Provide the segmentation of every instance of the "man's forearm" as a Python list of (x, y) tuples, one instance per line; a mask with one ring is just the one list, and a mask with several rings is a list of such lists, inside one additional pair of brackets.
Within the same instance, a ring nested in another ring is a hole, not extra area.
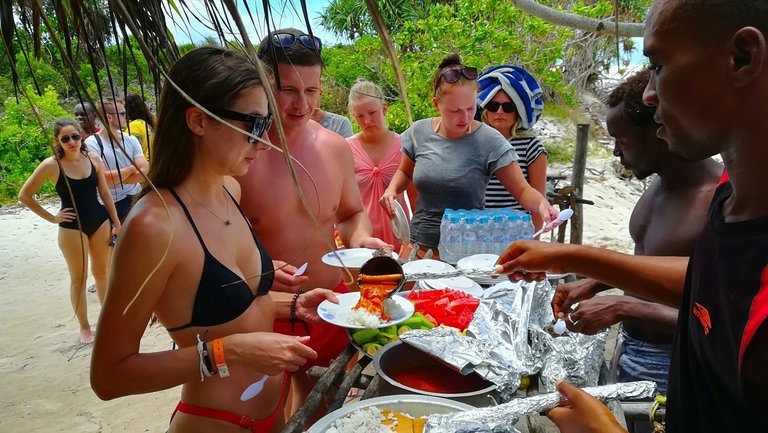
[(631, 297), (625, 296), (625, 303), (622, 308), (622, 320), (630, 319), (663, 326), (671, 331), (675, 329), (677, 324), (678, 310), (668, 306)]
[(683, 291), (688, 261), (688, 257), (635, 256), (592, 247), (569, 246), (562, 256), (563, 262), (560, 267), (567, 271), (572, 272), (589, 277), (652, 301), (660, 303), (674, 308), (678, 307)]
[(360, 247), (362, 238), (368, 237), (372, 236), (372, 227), (370, 221), (364, 211), (363, 209), (342, 221), (337, 223), (337, 227), (342, 240), (347, 247), (354, 248)]
[(134, 182), (129, 182), (128, 179), (133, 175), (137, 173), (136, 168), (132, 166), (128, 166), (117, 170), (109, 170), (105, 172), (106, 180), (109, 185), (113, 185), (123, 183), (136, 183)]

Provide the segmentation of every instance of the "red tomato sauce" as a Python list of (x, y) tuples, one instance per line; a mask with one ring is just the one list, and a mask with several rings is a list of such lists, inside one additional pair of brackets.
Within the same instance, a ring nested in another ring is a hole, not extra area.
[(406, 386), (428, 392), (448, 394), (457, 394), (477, 391), (485, 388), (489, 386), (487, 382), (479, 376), (475, 374), (471, 374), (464, 376), (448, 367), (441, 364), (435, 364), (431, 365), (414, 366), (389, 374), (395, 381)]

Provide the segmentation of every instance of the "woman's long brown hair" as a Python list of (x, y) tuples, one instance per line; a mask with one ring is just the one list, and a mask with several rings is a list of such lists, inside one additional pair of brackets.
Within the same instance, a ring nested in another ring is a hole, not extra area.
[[(169, 71), (169, 77), (188, 95), (205, 108), (229, 108), (243, 90), (263, 85), (256, 69), (251, 61), (246, 57), (233, 51), (217, 47), (200, 47), (189, 52), (174, 64)], [(193, 136), (186, 123), (185, 114), (186, 110), (193, 105), (172, 86), (166, 85), (162, 90), (158, 112), (157, 126), (151, 151), (152, 162), (148, 176), (156, 188), (177, 186), (191, 171), (193, 160)]]

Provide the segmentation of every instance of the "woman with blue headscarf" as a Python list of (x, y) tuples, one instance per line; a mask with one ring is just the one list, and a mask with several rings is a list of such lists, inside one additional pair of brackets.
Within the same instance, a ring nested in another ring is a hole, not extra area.
[[(518, 163), (529, 184), (546, 197), (546, 183), (547, 153), (541, 142), (533, 135), (527, 132), (533, 127), (540, 117), (543, 110), (542, 91), (535, 79), (525, 69), (515, 66), (503, 65), (488, 70), (478, 78), (479, 89), (478, 98), (479, 113), (483, 121), (497, 130), (509, 141), (519, 156)], [(526, 211), (503, 186), (496, 176), (492, 176), (486, 189), (485, 200), (485, 208), (502, 208), (511, 207), (522, 211)], [(537, 228), (541, 226), (540, 215), (531, 215)]]

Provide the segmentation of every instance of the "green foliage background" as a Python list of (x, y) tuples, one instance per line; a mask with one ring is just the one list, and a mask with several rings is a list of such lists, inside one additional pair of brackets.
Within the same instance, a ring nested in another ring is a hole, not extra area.
[[(601, 37), (585, 56), (583, 46), (573, 41), (584, 37), (583, 32), (553, 25), (524, 13), (505, 0), (378, 0), (390, 28), (406, 81), (406, 86), (414, 120), (436, 115), (432, 102), (432, 76), (442, 58), (449, 53), (459, 53), (466, 64), (484, 70), (499, 64), (515, 64), (525, 68), (538, 79), (545, 91), (545, 117), (549, 106), (567, 107), (575, 103), (576, 89), (569, 86), (569, 73), (573, 73), (573, 58), (585, 59), (598, 72), (610, 66), (603, 59), (615, 59), (616, 38)], [(39, 124), (26, 100), (14, 88), (10, 79), (12, 68), (7, 56), (0, 57), (0, 203), (14, 201), (18, 190), (40, 161), (50, 155), (49, 141), (43, 131), (50, 133), (50, 124), (57, 117), (70, 116), (80, 96), (73, 78), (57, 49), (44, 34), (40, 58), (32, 56), (32, 36), (23, 28), (17, 28), (17, 36), (14, 40), (15, 64), (25, 91), (42, 116), (43, 124)], [(346, 115), (348, 90), (359, 77), (378, 83), (390, 98), (388, 120), (391, 129), (400, 133), (409, 126), (393, 69), (375, 32), (362, 2), (358, 0), (331, 0), (321, 20), (326, 29), (349, 38), (349, 43), (324, 48), (322, 55), (325, 62), (322, 109)], [(109, 29), (101, 29), (107, 48), (101, 53), (81, 44), (76, 37), (72, 40), (77, 74), (89, 94), (109, 93), (110, 85), (118, 95), (130, 91), (144, 94), (150, 106), (154, 106), (160, 83), (154, 83), (147, 63), (133, 36), (115, 45)], [(591, 17), (613, 17), (613, 0), (538, 0), (541, 4)], [(619, 8), (625, 20), (642, 21), (651, 0), (619, 0)], [(195, 46), (187, 44), (178, 47), (182, 54)], [(632, 47), (631, 40), (622, 40), (623, 46)], [(554, 149), (558, 155), (568, 150)], [(53, 191), (49, 184), (43, 192)], [(216, 42), (212, 37), (206, 43)]]
[[(67, 112), (59, 105), (58, 94), (53, 86), (48, 86), (41, 95), (36, 95), (34, 87), (30, 85), (25, 89), (31, 101), (21, 97), (18, 104), (14, 98), (10, 97), (5, 101), (5, 113), (0, 118), (0, 171), (3, 175), (0, 179), (0, 196), (9, 199), (14, 199), (21, 186), (40, 161), (52, 155), (50, 144), (52, 124), (55, 119), (67, 116)], [(41, 192), (48, 193), (53, 191), (53, 185), (45, 184)], [(37, 115), (45, 127), (41, 128)]]

